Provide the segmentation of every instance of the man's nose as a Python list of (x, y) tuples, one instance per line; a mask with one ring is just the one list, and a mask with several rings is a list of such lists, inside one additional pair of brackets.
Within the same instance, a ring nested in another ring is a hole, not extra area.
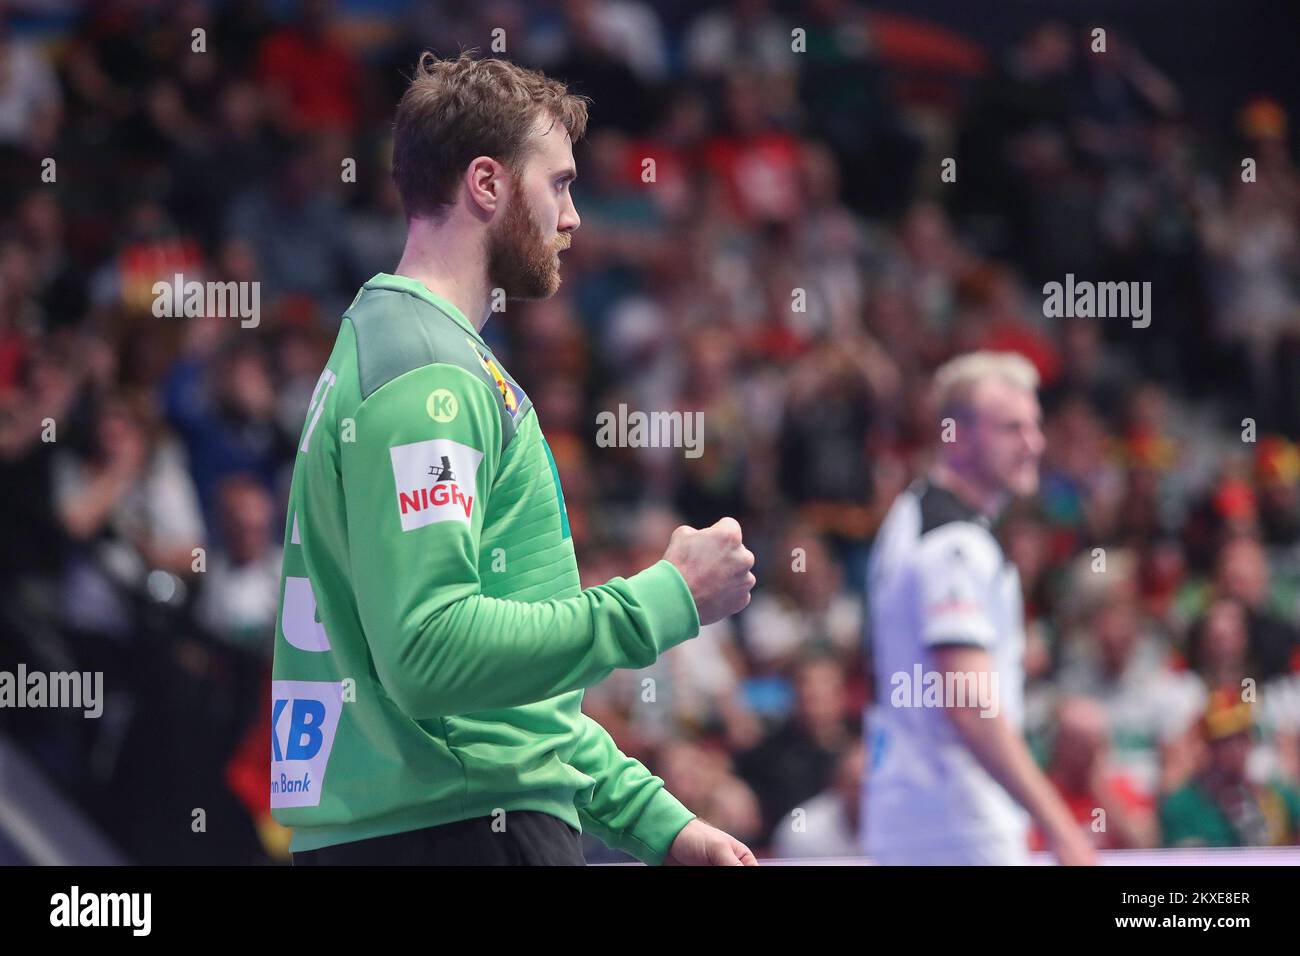
[(559, 225), (559, 230), (563, 232), (571, 232), (576, 230), (581, 225), (581, 219), (571, 198), (569, 199), (561, 215)]

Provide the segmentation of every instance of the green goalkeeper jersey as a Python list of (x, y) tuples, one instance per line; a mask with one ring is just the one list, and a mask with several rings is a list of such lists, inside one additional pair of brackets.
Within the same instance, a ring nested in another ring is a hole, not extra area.
[(638, 762), (621, 753), (605, 730), (581, 712), (582, 690), (620, 667), (646, 667), (663, 651), (698, 634), (699, 622), (693, 598), (676, 567), (664, 560), (633, 576), (582, 590), (557, 470), (529, 400), (460, 311), (411, 278), (380, 274), (365, 284), (344, 316), (330, 360), (312, 395), (297, 452), (287, 512), (281, 603), (274, 647), (270, 803), (275, 820), (294, 829), (291, 850), (300, 851), (483, 816), (497, 816), (508, 830), (510, 810), (545, 811), (646, 862), (659, 862), (691, 814)]

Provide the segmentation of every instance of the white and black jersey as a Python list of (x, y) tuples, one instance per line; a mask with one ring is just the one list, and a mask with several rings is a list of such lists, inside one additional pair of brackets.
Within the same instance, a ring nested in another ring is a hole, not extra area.
[(864, 790), (864, 849), (882, 863), (1017, 863), (1024, 854), (1027, 815), (966, 748), (939, 701), (925, 690), (944, 686), (929, 649), (959, 644), (983, 647), (990, 654), (993, 677), (982, 690), (993, 692), (992, 706), (1016, 728), (1022, 727), (1024, 626), (1018, 570), (1006, 558), (985, 517), (945, 489), (922, 478), (898, 496), (882, 524), (870, 557), (867, 594), (871, 609), (869, 629), (875, 677), (875, 702), (866, 715), (870, 757)]

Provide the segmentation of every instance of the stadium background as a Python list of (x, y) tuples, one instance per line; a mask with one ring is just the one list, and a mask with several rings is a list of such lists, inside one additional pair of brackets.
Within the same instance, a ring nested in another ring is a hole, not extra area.
[[(1042, 372), (1048, 443), (1043, 494), (1005, 520), (1001, 534), (1026, 583), (1030, 741), (1079, 814), (1107, 808), (1107, 848), (1225, 843), (1212, 814), (1169, 813), (1208, 758), (1199, 723), (1214, 689), (1258, 683), (1249, 789), (1272, 816), (1241, 822), (1226, 843), (1300, 843), (1300, 174), (1295, 165), (1297, 21), (1286, 2), (1174, 3), (961, 2), (450, 2), (216, 2), (0, 3), (0, 669), (103, 671), (105, 715), (0, 709), (0, 861), (283, 862), (285, 835), (266, 818), (268, 670), (288, 476), (305, 406), (344, 309), (362, 280), (396, 265), (405, 231), (387, 169), (391, 112), (418, 51), (490, 50), (500, 27), (509, 58), (541, 68), (595, 99), (574, 193), (582, 221), (554, 300), (509, 305), (484, 334), (534, 400), (561, 472), (585, 585), (656, 561), (673, 526), (737, 516), (759, 561), (753, 605), (640, 673), (619, 673), (587, 694), (587, 710), (696, 812), (768, 854), (808, 858), (854, 854), (862, 708), (873, 693), (863, 647), (865, 554), (884, 507), (926, 460), (928, 372), (949, 355), (979, 347), (1021, 350)], [(1065, 277), (1152, 283), (1153, 322), (1044, 318), (1041, 285)], [(191, 278), (261, 282), (261, 320), (154, 318), (152, 284), (180, 272)], [(596, 413), (629, 408), (704, 412), (704, 454), (596, 446)], [(1107, 54), (1089, 52), (1090, 29), (1107, 28)], [(957, 182), (940, 182), (943, 158), (956, 158)], [(1257, 182), (1241, 182), (1242, 158), (1257, 160)], [(792, 28), (806, 29), (806, 51), (791, 52)], [(1105, 548), (1107, 573), (1092, 572), (1093, 548)]]

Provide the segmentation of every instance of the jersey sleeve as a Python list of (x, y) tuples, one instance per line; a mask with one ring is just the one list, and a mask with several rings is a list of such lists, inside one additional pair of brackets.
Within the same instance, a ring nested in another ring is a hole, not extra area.
[(581, 823), (609, 847), (622, 850), (650, 866), (661, 863), (676, 836), (695, 816), (666, 789), (662, 779), (653, 775), (638, 761), (622, 753), (606, 730), (586, 714), (581, 714), (582, 728), (578, 744), (570, 764), (596, 781), (591, 802), (578, 808)]
[(921, 626), (921, 641), (928, 646), (953, 645), (988, 647), (997, 636), (994, 627), (994, 582), (1001, 559), (999, 548), (987, 530), (969, 522), (954, 522), (928, 533), (922, 540), (917, 554), (915, 569)]
[(495, 398), (487, 385), (456, 365), (433, 364), (401, 375), (361, 401), (354, 418), (354, 441), (342, 443), (342, 475), (352, 575), (360, 619), (381, 685), (403, 712), (417, 719), (523, 705), (596, 684), (617, 667), (645, 667), (666, 649), (696, 635), (700, 624), (693, 599), (677, 568), (664, 560), (629, 578), (616, 578), (571, 598), (534, 602), (509, 601), (482, 595), (479, 576), (479, 545), (485, 512), (502, 455), (501, 424)]

